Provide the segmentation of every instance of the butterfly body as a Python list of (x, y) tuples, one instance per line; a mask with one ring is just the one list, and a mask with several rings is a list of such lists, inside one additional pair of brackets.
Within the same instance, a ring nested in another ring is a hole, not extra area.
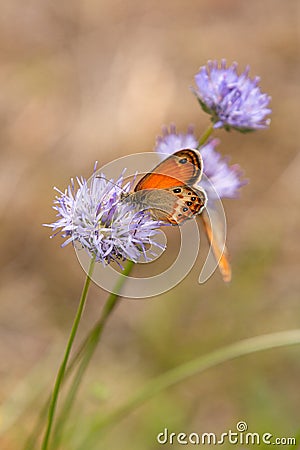
[(149, 210), (154, 219), (175, 225), (180, 224), (196, 215), (201, 213), (206, 202), (206, 194), (202, 191), (198, 191), (187, 186), (175, 186), (177, 187), (162, 189), (147, 189), (135, 192), (129, 195), (129, 200), (140, 210)]
[[(190, 149), (184, 149), (176, 152), (168, 157), (159, 164), (150, 172), (145, 174), (139, 181), (131, 193), (123, 193), (121, 197), (122, 202), (128, 203), (138, 210), (141, 211), (145, 210), (150, 212), (151, 216), (156, 220), (173, 225), (180, 225), (186, 221), (200, 214), (205, 232), (222, 275), (225, 282), (231, 281), (231, 269), (225, 244), (225, 237), (219, 233), (221, 227), (215, 226), (213, 230), (207, 205), (207, 194), (198, 185), (202, 175), (203, 168), (202, 159), (198, 150)], [(214, 224), (217, 218), (213, 218)]]
[(189, 149), (185, 149), (176, 152), (157, 165), (153, 170), (142, 177), (135, 187), (134, 192), (125, 197), (125, 202), (130, 202), (140, 210), (148, 210), (155, 219), (167, 223), (174, 225), (179, 225), (194, 216), (201, 213), (206, 204), (207, 200), (205, 192), (198, 187), (193, 186), (200, 180), (202, 173), (202, 159), (200, 154), (197, 150)]

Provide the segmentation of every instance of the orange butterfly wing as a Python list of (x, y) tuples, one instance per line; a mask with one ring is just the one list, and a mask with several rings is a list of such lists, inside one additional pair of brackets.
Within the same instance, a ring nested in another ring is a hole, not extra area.
[(173, 225), (178, 225), (200, 213), (204, 207), (207, 199), (205, 193), (202, 189), (194, 187), (194, 184), (201, 178), (203, 167), (201, 155), (198, 150), (188, 149), (184, 149), (176, 152), (168, 157), (159, 164), (150, 172), (143, 176), (136, 186), (133, 193), (129, 194), (126, 201), (133, 203), (140, 209), (148, 209), (154, 218)]
[(171, 155), (159, 164), (150, 172), (145, 175), (137, 184), (134, 190), (135, 192), (146, 189), (164, 189), (171, 188), (176, 186), (193, 185), (201, 178), (203, 165), (201, 155), (197, 150), (187, 149), (183, 150), (180, 150)]
[[(229, 261), (226, 247), (221, 245), (220, 236), (214, 236), (208, 215), (204, 209), (206, 205), (207, 198), (205, 192), (194, 186), (201, 177), (203, 169), (202, 157), (197, 150), (187, 149), (178, 151), (171, 155), (156, 166), (153, 170), (142, 177), (135, 187), (134, 192), (125, 198), (125, 201), (130, 201), (136, 204), (143, 209), (149, 209), (155, 218), (174, 225), (178, 225), (198, 214), (202, 213), (201, 217), (208, 240), (212, 248), (213, 253), (218, 263), (219, 268), (225, 282), (231, 281), (231, 267)], [(156, 190), (160, 190), (159, 194)]]

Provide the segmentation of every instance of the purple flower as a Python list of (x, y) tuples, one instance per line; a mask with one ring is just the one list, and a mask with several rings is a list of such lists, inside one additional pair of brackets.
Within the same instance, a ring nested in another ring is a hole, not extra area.
[[(199, 184), (207, 193), (209, 202), (214, 201), (217, 197), (224, 198), (236, 198), (238, 195), (238, 191), (243, 185), (247, 184), (248, 180), (242, 180), (243, 172), (237, 164), (230, 166), (226, 157), (222, 157), (220, 153), (214, 149), (219, 143), (219, 139), (212, 139), (206, 144), (199, 148), (203, 161), (203, 169), (204, 175)], [(198, 142), (191, 127), (190, 126), (187, 133), (177, 133), (175, 125), (170, 125), (170, 132), (166, 126), (163, 130), (163, 136), (157, 138), (155, 151), (169, 155), (181, 149), (188, 148), (198, 148)]]
[(84, 177), (76, 178), (77, 186), (71, 179), (71, 185), (63, 192), (55, 188), (58, 193), (53, 207), (57, 212), (58, 219), (53, 223), (44, 225), (52, 228), (55, 233), (52, 237), (59, 234), (66, 239), (62, 246), (63, 247), (70, 243), (78, 242), (87, 251), (90, 256), (95, 255), (97, 261), (107, 264), (113, 261), (130, 259), (136, 263), (142, 255), (147, 259), (146, 250), (148, 246), (160, 247), (153, 239), (160, 224), (156, 221), (152, 220), (148, 213), (135, 211), (130, 203), (122, 202), (122, 195), (129, 192), (131, 186), (128, 182), (123, 188), (123, 174), (116, 181), (108, 180), (102, 175), (94, 175), (88, 182)]
[(258, 85), (260, 80), (258, 76), (253, 79), (249, 78), (249, 67), (239, 76), (237, 72), (237, 63), (233, 63), (230, 67), (226, 67), (226, 60), (222, 60), (219, 68), (217, 61), (209, 61), (206, 66), (201, 67), (195, 77), (197, 87), (194, 91), (203, 110), (211, 115), (211, 119), (214, 124), (214, 128), (219, 128), (223, 127), (227, 130), (233, 128), (243, 132), (266, 128), (269, 126), (271, 120), (265, 117), (272, 112), (268, 107), (271, 98), (266, 94), (262, 93)]
[(158, 136), (156, 141), (155, 150), (159, 153), (169, 155), (179, 150), (189, 148), (195, 149), (198, 145), (198, 142), (195, 136), (193, 131), (194, 127), (190, 125), (188, 129), (187, 133), (177, 133), (175, 125), (171, 123), (169, 132), (168, 127), (163, 127), (162, 131), (164, 136)]
[(209, 202), (215, 200), (217, 197), (222, 198), (234, 198), (238, 197), (240, 188), (249, 182), (248, 180), (242, 179), (243, 175), (243, 171), (238, 164), (229, 165), (229, 157), (222, 157), (221, 154), (214, 148), (221, 142), (217, 139), (211, 139), (206, 145), (202, 146), (199, 150), (202, 156), (203, 162), (204, 176), (200, 182), (201, 187), (207, 192)]

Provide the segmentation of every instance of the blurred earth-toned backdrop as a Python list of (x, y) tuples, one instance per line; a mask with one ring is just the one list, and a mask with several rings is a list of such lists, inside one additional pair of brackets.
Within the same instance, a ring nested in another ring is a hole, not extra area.
[[(199, 136), (209, 122), (189, 90), (198, 67), (211, 59), (227, 58), (227, 62), (238, 61), (240, 70), (250, 63), (252, 76), (261, 75), (261, 88), (272, 96), (272, 123), (269, 130), (248, 134), (217, 132), (222, 141), (217, 150), (243, 167), (250, 184), (243, 188), (239, 200), (224, 201), (228, 223), (228, 242), (233, 268), (233, 280), (227, 287), (217, 272), (204, 286), (197, 283), (199, 269), (198, 264), (180, 285), (157, 298), (142, 300), (123, 299), (110, 321), (80, 391), (63, 449), (77, 450), (77, 441), (96, 414), (113, 408), (154, 377), (183, 362), (247, 337), (300, 327), (300, 255), (299, 236), (300, 214), (300, 125), (300, 0), (168, 0), (160, 1), (82, 0), (53, 2), (49, 0), (20, 2), (13, 0), (1, 3), (0, 26), (0, 109), (1, 139), (0, 190), (1, 223), (0, 394), (0, 449), (19, 450), (36, 421), (40, 406), (48, 394), (65, 346), (85, 276), (71, 246), (60, 249), (60, 238), (49, 240), (50, 230), (41, 225), (56, 220), (52, 205), (54, 195), (53, 186), (64, 189), (73, 175), (89, 176), (97, 159), (101, 165), (118, 157), (141, 151), (151, 151), (163, 125), (175, 123), (182, 132), (192, 122)], [(92, 448), (142, 450), (159, 448), (155, 436), (167, 426), (170, 431), (221, 432), (234, 428), (238, 420), (246, 420), (251, 431), (275, 433), (279, 436), (296, 436), (300, 431), (300, 346), (295, 346), (255, 354), (232, 361), (193, 377), (149, 401), (114, 427)], [(90, 292), (77, 343), (99, 316), (107, 294), (94, 284)]]

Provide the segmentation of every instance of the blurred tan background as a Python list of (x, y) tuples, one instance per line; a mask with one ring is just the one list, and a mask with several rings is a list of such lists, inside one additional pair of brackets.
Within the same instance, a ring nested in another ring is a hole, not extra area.
[[(299, 279), (300, 101), (300, 4), (298, 0), (252, 0), (177, 0), (153, 1), (83, 0), (54, 2), (49, 0), (21, 2), (13, 0), (1, 4), (0, 27), (0, 122), (1, 126), (0, 205), (2, 211), (0, 293), (0, 403), (1, 449), (18, 450), (34, 424), (38, 409), (52, 384), (68, 335), (85, 276), (71, 246), (60, 250), (60, 239), (49, 240), (50, 231), (40, 225), (56, 220), (51, 208), (54, 196), (53, 186), (64, 189), (73, 175), (90, 175), (96, 159), (101, 165), (115, 158), (132, 153), (152, 150), (162, 125), (174, 122), (182, 132), (193, 122), (199, 136), (209, 122), (189, 90), (198, 67), (210, 59), (226, 58), (228, 62), (238, 61), (241, 70), (250, 63), (252, 76), (261, 75), (262, 89), (272, 96), (272, 123), (270, 129), (244, 136), (237, 133), (217, 132), (222, 141), (218, 151), (231, 155), (232, 163), (240, 163), (251, 183), (242, 190), (241, 199), (224, 202), (228, 221), (228, 242), (233, 268), (233, 281), (225, 287), (218, 272), (203, 286), (198, 285), (199, 266), (177, 287), (158, 298), (141, 301), (124, 299), (109, 323), (81, 390), (71, 425), (85, 426), (98, 413), (116, 405), (153, 377), (182, 362), (243, 338), (300, 327)], [(238, 420), (246, 420), (253, 430), (294, 436), (300, 431), (299, 406), (300, 347), (275, 350), (242, 358), (193, 377), (149, 402), (113, 429), (95, 448), (150, 449), (159, 448), (154, 438), (166, 426), (173, 431), (222, 432), (234, 427)], [(79, 335), (83, 336), (99, 315), (107, 294), (96, 286), (92, 286)], [(63, 449), (76, 449), (76, 431), (71, 444), (66, 437)]]

